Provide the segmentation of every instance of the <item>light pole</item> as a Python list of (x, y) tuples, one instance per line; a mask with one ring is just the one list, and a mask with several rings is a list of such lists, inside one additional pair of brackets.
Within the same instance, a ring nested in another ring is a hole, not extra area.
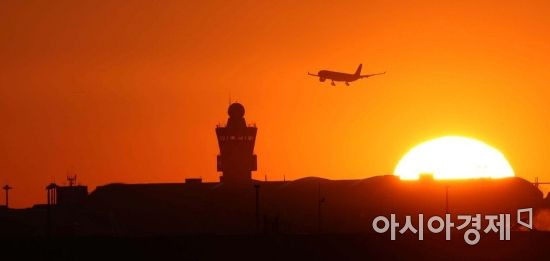
[(317, 204), (318, 202), (317, 211), (317, 229), (319, 234), (321, 233), (322, 227), (322, 205), (325, 201), (325, 198), (321, 196), (321, 188), (320, 183), (318, 183), (318, 187)]
[(261, 231), (260, 230), (260, 211), (259, 192), (260, 186), (259, 184), (255, 184), (254, 186), (255, 190), (255, 208), (256, 226), (257, 232)]
[(448, 214), (449, 212), (449, 194), (448, 196), (449, 185), (445, 185), (445, 214)]
[(47, 193), (47, 223), (46, 232), (48, 237), (52, 236), (51, 235), (51, 228), (52, 224), (51, 211), (52, 205), (55, 205), (57, 200), (56, 193), (57, 186), (55, 183), (51, 183), (46, 187)]
[(14, 189), (7, 184), (2, 188), (5, 190), (5, 204), (6, 208), (9, 208), (9, 190)]

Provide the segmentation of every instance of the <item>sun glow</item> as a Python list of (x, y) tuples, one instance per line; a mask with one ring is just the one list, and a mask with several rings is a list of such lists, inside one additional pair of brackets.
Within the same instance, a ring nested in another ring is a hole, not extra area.
[(420, 144), (414, 147), (403, 156), (395, 168), (394, 175), (400, 176), (401, 179), (413, 180), (419, 178), (420, 174), (432, 174), (434, 179), (457, 179), (480, 178), (501, 178), (514, 176), (514, 171), (502, 153), (496, 149), (482, 142), (469, 138), (454, 136), (447, 136), (428, 141)]

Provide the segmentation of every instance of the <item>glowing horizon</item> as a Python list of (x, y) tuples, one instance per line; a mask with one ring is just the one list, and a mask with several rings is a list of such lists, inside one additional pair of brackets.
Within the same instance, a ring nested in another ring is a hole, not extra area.
[(418, 180), (421, 174), (432, 174), (434, 179), (460, 179), (483, 178), (498, 178), (511, 177), (515, 176), (513, 169), (502, 153), (496, 149), (480, 141), (470, 138), (455, 136), (445, 136), (424, 142), (414, 147), (405, 154), (401, 159), (394, 170), (394, 174), (405, 180)]

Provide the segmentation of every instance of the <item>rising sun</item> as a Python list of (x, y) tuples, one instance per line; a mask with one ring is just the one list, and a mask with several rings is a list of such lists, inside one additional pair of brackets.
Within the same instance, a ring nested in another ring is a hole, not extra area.
[(402, 179), (418, 179), (421, 174), (431, 174), (436, 179), (457, 179), (480, 178), (501, 178), (514, 176), (514, 171), (502, 153), (496, 149), (484, 143), (474, 139), (456, 136), (446, 136), (422, 143), (414, 147), (403, 156), (395, 168), (394, 175), (398, 176)]

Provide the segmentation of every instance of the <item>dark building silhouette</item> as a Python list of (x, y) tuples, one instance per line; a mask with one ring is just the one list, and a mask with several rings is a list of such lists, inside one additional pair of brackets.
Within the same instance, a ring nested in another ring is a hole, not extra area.
[(69, 186), (58, 186), (56, 189), (57, 197), (57, 201), (56, 203), (62, 206), (75, 206), (82, 205), (86, 199), (88, 195), (88, 190), (87, 186), (79, 185), (77, 183), (77, 175), (67, 176), (67, 181), (69, 182)]
[(257, 158), (254, 153), (254, 149), (257, 130), (256, 126), (247, 126), (244, 116), (245, 112), (244, 106), (239, 103), (234, 103), (229, 106), (228, 111), (229, 117), (226, 126), (216, 126), (216, 132), (220, 153), (217, 157), (217, 170), (222, 172), (222, 176), (220, 177), (220, 181), (227, 184), (244, 184), (252, 182), (251, 172), (257, 170)]
[(87, 186), (79, 185), (74, 185), (70, 186), (61, 186), (57, 187), (57, 204), (63, 206), (70, 206), (81, 205), (86, 199), (88, 195), (88, 190)]
[(33, 209), (19, 210), (13, 209), (0, 211), (0, 235), (5, 234), (40, 236), (95, 235), (128, 236), (248, 234), (348, 234), (373, 232), (371, 223), (375, 216), (396, 214), (398, 220), (402, 220), (403, 216), (418, 213), (429, 215), (480, 213), (484, 214), (513, 213), (519, 208), (533, 207), (536, 211), (550, 209), (550, 201), (544, 200), (541, 191), (527, 181), (518, 177), (502, 179), (486, 179), (443, 181), (428, 179), (417, 182), (405, 182), (392, 175), (376, 176), (364, 179), (350, 180), (331, 180), (315, 177), (308, 177), (291, 181), (270, 181), (252, 180), (251, 173), (258, 168), (254, 150), (257, 128), (246, 124), (244, 107), (238, 103), (232, 103), (228, 109), (229, 118), (226, 125), (217, 127), (216, 131), (220, 152), (217, 163), (218, 171), (223, 172), (219, 182), (204, 182), (199, 178), (189, 178), (180, 183), (132, 184), (110, 184), (99, 186), (89, 195), (85, 186), (79, 186), (69, 178), (69, 186), (59, 186), (53, 183), (48, 186), (48, 205), (36, 205)]
[(185, 184), (201, 184), (202, 182), (202, 178), (186, 178), (185, 180)]
[(54, 183), (49, 184), (46, 188), (47, 192), (47, 206), (53, 205), (66, 206), (80, 206), (84, 203), (88, 196), (88, 187), (83, 185), (76, 185), (76, 176), (68, 176), (67, 179), (70, 185), (66, 186), (61, 186)]
[[(467, 260), (525, 260), (535, 256), (537, 260), (548, 260), (548, 251), (531, 251), (545, 248), (550, 240), (550, 234), (514, 232), (514, 241), (503, 243), (496, 240), (499, 236), (483, 235), (481, 247), (466, 247), (459, 234), (453, 234), (453, 241), (438, 241), (437, 234), (419, 242), (410, 232), (399, 236), (397, 241), (391, 241), (384, 235), (372, 233), (372, 220), (377, 216), (394, 214), (402, 225), (404, 216), (422, 213), (428, 216), (449, 214), (480, 214), (513, 213), (519, 208), (533, 207), (536, 215), (550, 212), (550, 198), (545, 199), (537, 187), (521, 178), (459, 180), (439, 181), (425, 176), (419, 181), (404, 182), (394, 175), (386, 175), (354, 180), (331, 180), (315, 177), (308, 177), (290, 181), (264, 181), (251, 179), (251, 172), (258, 168), (254, 147), (257, 129), (246, 125), (243, 105), (235, 103), (230, 105), (228, 124), (215, 128), (220, 150), (217, 163), (218, 171), (223, 172), (219, 182), (204, 182), (199, 178), (187, 178), (184, 183), (130, 184), (117, 183), (99, 186), (88, 195), (87, 186), (76, 185), (76, 176), (68, 178), (68, 187), (51, 183), (47, 188), (47, 205), (40, 204), (28, 209), (10, 209), (0, 206), (0, 239), (4, 236), (4, 248), (18, 256), (12, 260), (80, 260), (84, 253), (89, 260), (115, 259), (111, 252), (119, 252), (118, 260), (149, 259), (155, 260), (174, 259), (209, 260), (213, 259), (268, 260), (342, 260), (403, 260), (428, 255), (437, 260), (447, 256)], [(417, 258), (424, 261), (431, 258)]]

